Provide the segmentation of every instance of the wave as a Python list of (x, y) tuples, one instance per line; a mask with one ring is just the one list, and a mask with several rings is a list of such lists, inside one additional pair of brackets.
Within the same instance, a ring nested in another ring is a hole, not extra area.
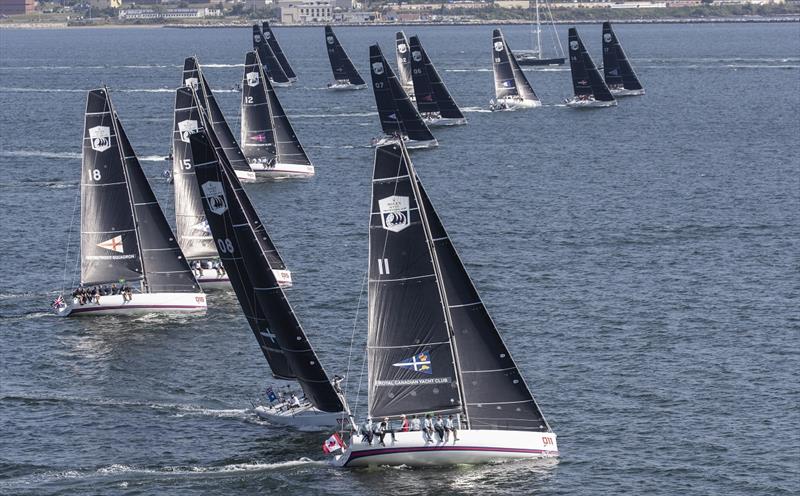
[(209, 63), (204, 63), (200, 65), (203, 68), (239, 68), (244, 67), (244, 64), (225, 64), (215, 63), (207, 64)]
[(460, 109), (464, 112), (471, 113), (489, 113), (492, 111), (488, 109), (480, 107), (464, 107)]
[(445, 69), (444, 72), (457, 72), (455, 73), (464, 72), (491, 72), (494, 70), (491, 68), (469, 68), (467, 69)]
[(81, 159), (82, 157), (81, 153), (73, 152), (54, 152), (39, 150), (0, 150), (0, 156), (13, 157), (36, 157), (60, 159)]
[(340, 117), (362, 117), (375, 116), (379, 114), (376, 112), (361, 112), (359, 113), (351, 113), (329, 114), (291, 114), (292, 118), (317, 118)]
[(144, 155), (146, 156), (142, 156), (138, 157), (139, 161), (156, 162), (165, 162), (165, 155)]

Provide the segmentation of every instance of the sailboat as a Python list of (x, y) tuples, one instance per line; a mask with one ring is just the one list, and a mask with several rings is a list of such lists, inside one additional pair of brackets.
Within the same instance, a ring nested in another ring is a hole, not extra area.
[(569, 54), (571, 73), (575, 96), (570, 99), (565, 100), (566, 105), (575, 108), (609, 107), (617, 105), (617, 101), (609, 90), (582, 42), (575, 28), (569, 28)]
[(341, 90), (354, 90), (366, 88), (366, 83), (358, 72), (342, 46), (330, 25), (325, 25), (325, 38), (327, 51), (329, 58), (335, 81), (328, 84), (328, 89)]
[(495, 98), (490, 101), (490, 109), (494, 111), (506, 111), (524, 108), (533, 108), (541, 106), (541, 102), (528, 81), (516, 60), (502, 33), (499, 29), (494, 29), (492, 38), (493, 68), (495, 92)]
[(558, 456), (556, 436), (546, 421), (492, 320), (422, 185), (402, 142), (379, 147), (375, 152), (369, 236), (368, 336), (367, 341), (368, 373), (368, 415), (377, 419), (387, 417), (395, 422), (402, 416), (451, 415), (460, 430), (445, 441), (435, 436), (428, 442), (420, 431), (396, 432), (394, 441), (382, 446), (351, 438), (350, 446), (333, 461), (340, 466), (402, 465), (421, 466), (482, 463), (496, 460), (551, 457)]
[(250, 167), (257, 176), (280, 177), (305, 177), (314, 175), (314, 169), (295, 133), (270, 82), (265, 76), (259, 53), (255, 50), (246, 54), (242, 84), (241, 117), (241, 136), (242, 150)]
[(284, 72), (291, 82), (295, 82), (298, 78), (289, 63), (270, 26), (268, 21), (262, 21), (262, 30), (264, 39), (266, 40)]
[(373, 144), (378, 146), (396, 141), (400, 136), (408, 148), (428, 148), (438, 146), (438, 143), (407, 95), (383, 55), (379, 46), (375, 44), (370, 46), (370, 64), (373, 89), (381, 125), (385, 135), (373, 140)]
[(256, 177), (234, 136), (207, 82), (196, 57), (189, 57), (185, 59), (183, 73), (183, 85), (191, 87), (198, 93), (198, 100), (205, 111), (208, 127), (214, 132), (210, 135), (214, 142), (214, 146), (220, 154), (224, 155), (227, 162), (233, 169), (240, 180), (247, 182), (256, 182)]
[(633, 96), (644, 95), (645, 91), (629, 62), (625, 53), (621, 46), (618, 38), (612, 28), (610, 22), (603, 22), (602, 30), (603, 48), (603, 61), (604, 79), (611, 93), (616, 96)]
[(414, 101), (414, 95), (411, 62), (409, 55), (409, 43), (404, 32), (400, 31), (396, 33), (396, 60), (398, 68), (397, 75), (403, 89), (412, 101)]
[(419, 111), (428, 125), (460, 125), (468, 123), (466, 119), (444, 84), (417, 36), (411, 36), (410, 41), (412, 78), (416, 103)]
[(272, 422), (308, 429), (335, 427), (347, 414), (347, 407), (338, 383), (330, 380), (311, 345), (283, 289), (275, 278), (269, 255), (259, 240), (266, 231), (254, 211), (249, 212), (243, 203), (249, 201), (236, 176), (225, 164), (219, 161), (212, 143), (204, 131), (190, 135), (191, 148), (195, 161), (195, 171), (207, 220), (238, 299), (250, 326), (276, 378), (296, 381), (302, 389), (304, 398), (296, 403), (284, 402), (268, 407), (257, 407), (256, 414)]
[(253, 35), (253, 50), (258, 51), (261, 59), (264, 64), (264, 69), (270, 80), (276, 86), (290, 86), (292, 82), (287, 75), (270, 45), (267, 41), (261, 27), (257, 24), (252, 25)]
[[(200, 269), (193, 269), (198, 282), (205, 287), (231, 287), (228, 273), (210, 265), (219, 265), (218, 247), (212, 236), (201, 201), (194, 170), (194, 158), (191, 151), (189, 136), (198, 132), (214, 133), (206, 123), (207, 117), (194, 90), (187, 86), (179, 88), (176, 92), (173, 133), (173, 173), (175, 201), (176, 227), (178, 242), (188, 260), (200, 262)], [(286, 267), (270, 238), (265, 231), (261, 235), (261, 239), (264, 244), (264, 251), (270, 255), (270, 262), (276, 279), (282, 286), (287, 287), (292, 285), (291, 273)], [(255, 210), (248, 204), (248, 211), (254, 214)], [(221, 160), (226, 160), (223, 153)]]
[(533, 41), (533, 50), (517, 50), (517, 59), (520, 65), (527, 66), (544, 66), (563, 65), (565, 60), (563, 47), (555, 25), (549, 3), (545, 0), (544, 2), (549, 23), (552, 29), (553, 45), (557, 53), (557, 57), (545, 57), (543, 53), (541, 30), (541, 21), (539, 0), (534, 0), (535, 15), (532, 27), (536, 27), (531, 33)]
[(113, 284), (132, 285), (129, 295), (116, 291), (99, 293), (89, 299), (77, 297), (68, 302), (64, 301), (56, 308), (58, 316), (73, 316), (122, 314), (206, 312), (206, 299), (188, 264), (148, 182), (114, 108), (107, 87), (89, 91), (86, 105), (81, 176), (81, 287), (106, 287)]

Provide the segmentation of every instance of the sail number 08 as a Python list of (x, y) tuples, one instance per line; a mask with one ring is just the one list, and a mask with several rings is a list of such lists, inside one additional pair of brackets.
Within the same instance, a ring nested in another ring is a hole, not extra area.
[(218, 248), (221, 253), (234, 254), (234, 246), (232, 242), (228, 237), (224, 239), (217, 239), (217, 244)]

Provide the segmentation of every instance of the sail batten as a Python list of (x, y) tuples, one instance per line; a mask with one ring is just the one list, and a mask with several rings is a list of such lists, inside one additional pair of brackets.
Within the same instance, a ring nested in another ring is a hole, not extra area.
[[(245, 314), (263, 315), (263, 321), (259, 321), (257, 326), (251, 325), (262, 349), (272, 344), (284, 351), (280, 355), (287, 365), (288, 369), (301, 386), (307, 399), (318, 409), (325, 412), (339, 412), (345, 410), (341, 399), (334, 389), (283, 291), (279, 288), (272, 267), (262, 259), (263, 252), (259, 239), (265, 233), (262, 222), (250, 216), (240, 200), (246, 197), (233, 172), (223, 163), (215, 160), (213, 145), (204, 132), (190, 136), (193, 156), (204, 157), (202, 166), (196, 166), (196, 176), (202, 195), (203, 205), (214, 237), (221, 250), (220, 255)], [(269, 288), (265, 292), (255, 288)]]

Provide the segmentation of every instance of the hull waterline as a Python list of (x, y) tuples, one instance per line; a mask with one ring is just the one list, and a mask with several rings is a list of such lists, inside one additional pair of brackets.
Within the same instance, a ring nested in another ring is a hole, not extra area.
[(262, 406), (255, 407), (254, 411), (258, 417), (271, 423), (283, 425), (303, 430), (324, 431), (337, 428), (341, 425), (342, 412), (323, 412), (309, 405), (305, 405), (294, 409), (285, 408)]
[(113, 315), (137, 315), (154, 313), (173, 314), (193, 313), (204, 314), (207, 308), (206, 297), (204, 293), (146, 293), (144, 294), (133, 294), (131, 301), (125, 301), (121, 295), (112, 295), (100, 296), (99, 303), (92, 301), (81, 305), (77, 302), (73, 301), (57, 311), (57, 315), (63, 317), (72, 316)]

